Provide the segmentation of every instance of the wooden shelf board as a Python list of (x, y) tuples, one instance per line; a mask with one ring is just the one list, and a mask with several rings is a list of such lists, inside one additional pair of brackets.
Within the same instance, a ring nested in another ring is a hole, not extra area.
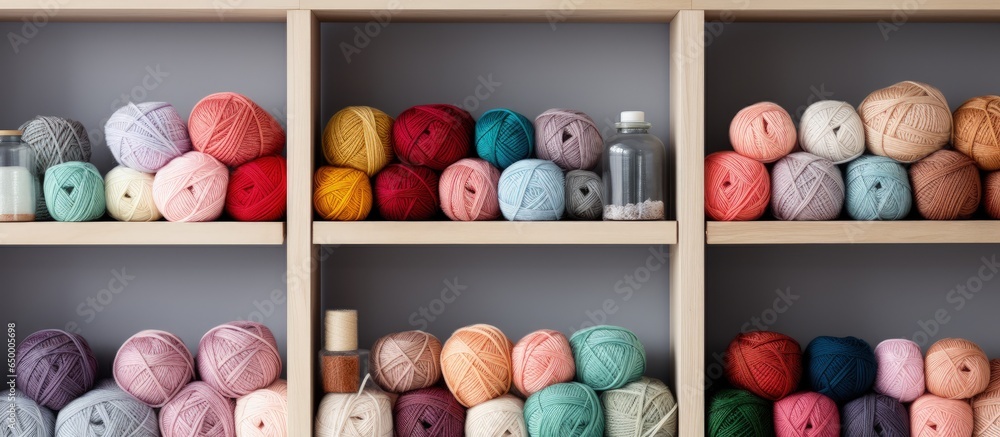
[(1000, 3), (995, 0), (692, 0), (693, 9), (705, 9), (708, 20), (771, 21), (875, 21), (884, 20), (888, 23), (896, 26), (909, 21), (994, 21), (1000, 18)]
[(150, 22), (162, 21), (171, 22), (241, 22), (246, 21), (285, 22), (288, 9), (295, 9), (299, 7), (298, 0), (176, 0), (168, 1), (130, 0), (4, 0), (4, 4), (0, 11), (0, 20), (5, 21), (37, 20), (52, 21), (127, 21)]
[(567, 22), (590, 21), (615, 22), (669, 22), (679, 10), (690, 8), (691, 0), (507, 0), (496, 2), (469, 0), (300, 0), (301, 8), (314, 10), (319, 19), (325, 21), (374, 21), (376, 16), (388, 13), (393, 21), (437, 22), (446, 21), (504, 22), (509, 21)]
[(945, 243), (1000, 243), (1000, 221), (915, 221), (832, 221), (810, 222), (775, 221), (727, 222), (707, 222), (707, 244), (922, 244)]
[(433, 221), (421, 222), (388, 222), (382, 221), (336, 222), (316, 221), (313, 225), (313, 244), (362, 245), (464, 245), (469, 244), (492, 245), (583, 245), (592, 244), (596, 245), (615, 244), (619, 245), (640, 244), (675, 244), (677, 239), (677, 223), (673, 221), (623, 222), (598, 221), (594, 222), (561, 221), (543, 222), (517, 222), (503, 221), (469, 222)]
[(200, 223), (144, 222), (108, 222), (84, 222), (80, 223), (54, 222), (0, 223), (0, 245), (61, 245), (65, 246), (82, 245), (279, 245), (284, 243), (284, 222), (208, 222)]

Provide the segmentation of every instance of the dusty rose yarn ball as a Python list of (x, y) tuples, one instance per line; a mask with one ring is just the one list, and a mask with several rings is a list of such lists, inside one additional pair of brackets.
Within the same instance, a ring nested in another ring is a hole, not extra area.
[(207, 96), (197, 103), (192, 110), (189, 119), (188, 128), (194, 149), (212, 156), (227, 166), (235, 167), (262, 156), (280, 153), (285, 144), (285, 132), (276, 119), (248, 97), (233, 92), (223, 92)]
[(977, 211), (981, 197), (980, 174), (972, 159), (960, 153), (950, 150), (940, 150), (911, 165), (909, 171), (914, 197), (914, 201), (921, 216), (930, 220), (943, 220), (968, 219)]
[(236, 437), (235, 424), (235, 405), (233, 399), (228, 399), (216, 391), (209, 385), (200, 381), (195, 381), (186, 386), (160, 410), (160, 431), (163, 437)]
[(575, 374), (576, 368), (568, 338), (560, 332), (546, 329), (542, 329), (528, 334), (519, 341), (512, 350), (513, 382), (518, 391), (525, 396), (529, 396), (553, 384), (571, 381)]
[(435, 385), (441, 378), (440, 359), (442, 344), (434, 335), (421, 331), (404, 331), (379, 338), (373, 345), (370, 352), (370, 370), (373, 378), (381, 389), (394, 393), (402, 393)]
[(797, 341), (786, 335), (769, 331), (754, 331), (739, 334), (732, 340), (726, 352), (725, 361), (726, 376), (734, 386), (747, 390), (759, 396), (772, 401), (783, 398), (796, 390), (802, 375), (802, 350)]
[(791, 153), (796, 144), (797, 138), (795, 126), (788, 112), (778, 105), (770, 102), (761, 102), (745, 108), (738, 112), (731, 122), (729, 134), (732, 145), (736, 152), (746, 157), (765, 163), (771, 163)]
[(485, 160), (477, 158), (465, 158), (449, 166), (441, 175), (439, 183), (439, 191), (441, 207), (446, 216), (452, 220), (461, 221), (494, 220), (500, 217), (501, 213), (497, 191), (501, 172)]
[(952, 128), (952, 118), (949, 106), (943, 94), (936, 88), (928, 84), (912, 81), (905, 81), (873, 92), (865, 98), (859, 106), (858, 111), (864, 126), (867, 149), (874, 154), (888, 157), (904, 163), (915, 162), (939, 150), (947, 144), (951, 136)]
[(16, 365), (16, 383), (19, 390), (39, 405), (58, 411), (73, 400), (82, 395), (94, 386), (98, 364), (91, 348), (85, 339), (77, 334), (54, 329), (46, 329), (31, 334), (18, 345)]
[(180, 338), (168, 332), (156, 330), (145, 330), (134, 335), (125, 341), (116, 355), (113, 366), (114, 379), (122, 390), (149, 406), (159, 408), (163, 406), (187, 384), (194, 378), (194, 361), (191, 353)]
[(393, 408), (394, 424), (394, 436), (399, 437), (462, 437), (464, 433), (466, 410), (452, 395), (448, 390), (438, 387), (432, 387), (404, 393), (396, 402)]
[(569, 109), (550, 109), (539, 115), (534, 121), (535, 129), (537, 153), (538, 158), (552, 161), (565, 170), (583, 170), (590, 169), (596, 166), (601, 157), (603, 149), (603, 139), (600, 132), (592, 118), (583, 112)]
[(275, 339), (269, 328), (262, 324), (248, 321), (234, 321), (216, 327), (206, 333), (200, 341), (197, 362), (199, 374), (203, 381), (228, 398), (237, 398), (272, 384), (281, 373), (282, 363)]
[(416, 166), (422, 166), (441, 171), (450, 165), (472, 153), (472, 140), (475, 123), (471, 115), (466, 110), (447, 104), (415, 105), (401, 113), (392, 125), (393, 148), (397, 155), (403, 162)]

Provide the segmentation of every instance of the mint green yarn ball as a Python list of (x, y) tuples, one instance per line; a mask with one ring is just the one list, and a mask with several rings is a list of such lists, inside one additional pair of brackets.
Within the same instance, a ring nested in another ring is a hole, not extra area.
[(618, 326), (600, 325), (578, 331), (571, 336), (570, 342), (576, 366), (576, 380), (585, 384), (598, 391), (618, 389), (641, 378), (646, 371), (646, 354), (642, 344), (634, 333), (627, 329)]
[(604, 416), (600, 402), (594, 390), (580, 383), (571, 382), (554, 384), (539, 391), (529, 397), (524, 406), (524, 416), (529, 436), (536, 437), (602, 437), (605, 429)]
[(55, 165), (46, 170), (44, 181), (44, 196), (48, 211), (54, 220), (65, 222), (78, 222), (95, 220), (103, 216), (105, 209), (105, 197), (104, 180), (96, 167), (89, 163), (73, 161)]

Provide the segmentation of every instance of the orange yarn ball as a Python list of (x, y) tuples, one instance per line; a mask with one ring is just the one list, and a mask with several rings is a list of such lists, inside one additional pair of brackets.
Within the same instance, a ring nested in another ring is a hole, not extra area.
[(995, 436), (1000, 435), (1000, 359), (995, 359), (990, 361), (990, 382), (985, 391), (972, 399), (972, 405), (974, 416), (974, 436)]
[(952, 128), (952, 119), (950, 109), (944, 95), (936, 88), (927, 84), (911, 81), (905, 81), (873, 92), (864, 99), (857, 110), (864, 125), (867, 149), (874, 154), (884, 156), (906, 163), (915, 162), (943, 148), (950, 140)]
[(991, 95), (972, 98), (967, 101), (953, 113), (953, 133), (952, 140), (955, 149), (973, 158), (981, 169), (989, 171), (1000, 170), (1000, 96)]
[(343, 109), (334, 114), (327, 124), (323, 133), (322, 146), (326, 161), (333, 166), (353, 168), (364, 172), (371, 178), (394, 159), (394, 154), (391, 137), (393, 118), (378, 109), (365, 106), (351, 106)]
[(745, 108), (738, 112), (731, 122), (729, 134), (732, 145), (735, 151), (744, 156), (765, 163), (774, 162), (790, 153), (796, 145), (797, 135), (795, 126), (788, 112), (778, 105), (770, 102), (761, 102)]
[(761, 217), (768, 206), (771, 191), (770, 178), (766, 168), (762, 163), (730, 151), (711, 153), (705, 160), (705, 210), (710, 219), (724, 221), (738, 221), (755, 220)]
[(983, 181), (984, 189), (984, 196), (983, 201), (985, 210), (990, 217), (994, 219), (1000, 219), (1000, 171), (987, 174)]
[(498, 397), (509, 392), (512, 380), (512, 366), (511, 355), (513, 346), (509, 339), (496, 327), (484, 324), (478, 324), (458, 329), (445, 343), (441, 355), (441, 364), (443, 376), (450, 391), (460, 403), (466, 407), (472, 407), (481, 403)]
[(913, 164), (909, 170), (915, 204), (922, 217), (931, 220), (949, 220), (970, 218), (977, 211), (980, 201), (980, 178), (978, 169), (972, 159), (960, 153), (950, 150), (940, 150)]
[(973, 428), (973, 413), (972, 408), (968, 402), (963, 400), (951, 400), (941, 398), (932, 394), (925, 394), (914, 401), (910, 406), (911, 436), (916, 437), (951, 437), (972, 436)]
[(324, 166), (318, 169), (314, 177), (314, 190), (313, 203), (316, 210), (324, 220), (353, 221), (365, 219), (372, 209), (372, 188), (369, 180), (365, 173), (356, 169)]
[(529, 396), (553, 384), (572, 381), (576, 370), (571, 348), (567, 337), (559, 331), (543, 329), (528, 334), (515, 345), (512, 352), (513, 376), (513, 382), (522, 395)]
[(188, 129), (194, 149), (212, 156), (221, 162), (231, 167), (238, 166), (262, 156), (280, 153), (286, 141), (284, 130), (274, 117), (246, 96), (230, 92), (223, 92), (210, 95), (204, 98), (195, 105), (189, 118)]
[(985, 391), (990, 381), (990, 363), (984, 351), (973, 342), (963, 339), (948, 338), (937, 341), (928, 349), (925, 360), (925, 373), (927, 390), (938, 396), (949, 399), (966, 399)]
[(753, 331), (737, 335), (729, 345), (725, 358), (726, 376), (734, 386), (747, 390), (759, 396), (772, 401), (781, 399), (795, 391), (799, 384), (802, 373), (802, 351), (797, 341), (787, 335), (768, 331)]

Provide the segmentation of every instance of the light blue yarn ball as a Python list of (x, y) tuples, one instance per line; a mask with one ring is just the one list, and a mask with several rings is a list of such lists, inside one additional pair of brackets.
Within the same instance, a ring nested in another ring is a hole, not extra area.
[(94, 220), (102, 217), (105, 211), (105, 191), (103, 178), (95, 166), (89, 163), (73, 161), (55, 165), (46, 170), (44, 181), (44, 197), (49, 212), (53, 219), (64, 222), (78, 222)]
[(505, 218), (512, 221), (560, 220), (565, 208), (565, 182), (562, 170), (554, 162), (537, 159), (525, 159), (515, 163), (502, 172), (498, 188), (498, 194), (501, 211)]
[(849, 215), (856, 220), (897, 220), (905, 218), (909, 214), (912, 204), (912, 190), (906, 169), (903, 165), (888, 157), (867, 155), (850, 162), (847, 167), (846, 184), (846, 208)]
[(54, 437), (126, 436), (133, 437), (160, 437), (160, 432), (158, 418), (155, 410), (134, 398), (117, 386), (113, 380), (106, 380), (101, 382), (92, 390), (66, 405), (57, 415)]
[[(14, 416), (13, 425), (5, 420), (0, 427), (0, 437), (50, 437), (54, 434), (55, 415), (51, 410), (38, 404), (18, 389), (13, 400)], [(3, 409), (5, 417), (9, 417), (8, 403)]]
[(505, 169), (516, 162), (533, 156), (535, 136), (534, 127), (531, 121), (523, 115), (508, 109), (500, 109), (487, 110), (475, 124), (475, 139), (476, 149), (479, 156), (501, 170)]

